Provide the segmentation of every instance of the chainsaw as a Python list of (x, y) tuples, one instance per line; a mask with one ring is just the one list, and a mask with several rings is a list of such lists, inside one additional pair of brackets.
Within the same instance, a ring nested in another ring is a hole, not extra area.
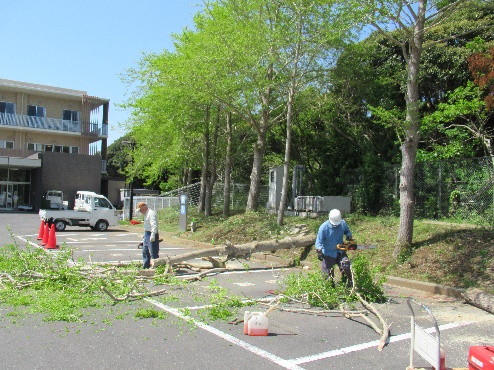
[(339, 250), (346, 251), (363, 250), (370, 249), (374, 249), (378, 247), (375, 245), (371, 245), (357, 244), (354, 240), (350, 240), (343, 243), (337, 245), (336, 248)]
[[(139, 249), (143, 249), (143, 242), (140, 242), (137, 248)], [(160, 238), (159, 241), (160, 243), (164, 240)]]

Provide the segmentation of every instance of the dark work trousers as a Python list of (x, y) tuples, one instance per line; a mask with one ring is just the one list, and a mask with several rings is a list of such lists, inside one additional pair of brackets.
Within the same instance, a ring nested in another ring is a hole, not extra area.
[(150, 268), (151, 258), (155, 259), (159, 258), (159, 236), (158, 232), (155, 236), (155, 241), (150, 242), (151, 232), (145, 231), (143, 242), (143, 249), (142, 253), (143, 257), (143, 268), (146, 269)]
[(350, 267), (351, 265), (350, 261), (345, 251), (340, 251), (342, 252), (338, 252), (337, 257), (332, 257), (324, 255), (321, 264), (321, 270), (324, 276), (329, 276), (332, 280), (334, 277), (334, 265), (337, 264), (342, 275), (342, 280), (347, 282), (347, 286), (352, 286), (352, 279)]

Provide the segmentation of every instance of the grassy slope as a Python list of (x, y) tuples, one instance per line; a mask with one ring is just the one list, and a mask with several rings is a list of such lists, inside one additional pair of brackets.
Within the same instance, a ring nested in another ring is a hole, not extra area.
[[(368, 217), (349, 215), (346, 219), (357, 242), (377, 245), (378, 249), (351, 253), (367, 253), (374, 265), (384, 273), (395, 276), (436, 283), (462, 288), (477, 287), (494, 294), (494, 249), (491, 244), (494, 239), (494, 230), (473, 227), (469, 225), (450, 224), (419, 220), (414, 222), (414, 244), (401, 255), (398, 263), (393, 257), (394, 245), (398, 232), (399, 219), (388, 217)], [(278, 227), (276, 223), (276, 215), (269, 215), (264, 212), (232, 215), (228, 220), (216, 214), (208, 218), (189, 214), (189, 222), (193, 217), (198, 224), (198, 230), (194, 233), (177, 233), (178, 218), (177, 212), (160, 213), (160, 230), (175, 233), (180, 237), (209, 243), (222, 244), (227, 240), (235, 244), (244, 243), (255, 240), (265, 240), (279, 238), (289, 234), (299, 224), (305, 224), (315, 236), (321, 223), (325, 221), (324, 217), (314, 219), (295, 217), (286, 217), (284, 227)], [(294, 259), (294, 253), (299, 257), (303, 255), (303, 250), (280, 252)], [(314, 259), (313, 251), (307, 256), (302, 258)]]

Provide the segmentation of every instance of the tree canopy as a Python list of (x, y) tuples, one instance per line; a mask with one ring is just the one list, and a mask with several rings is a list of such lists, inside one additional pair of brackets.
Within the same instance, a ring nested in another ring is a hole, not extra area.
[(209, 182), (229, 171), (222, 164), (230, 163), (229, 177), (239, 181), (251, 181), (247, 210), (257, 210), (261, 185), (267, 181), (267, 168), (284, 164), (286, 176), (294, 164), (305, 165), (304, 194), (342, 195), (346, 193), (347, 171), (356, 170), (366, 174), (362, 182), (362, 198), (354, 207), (363, 213), (378, 213), (382, 206), (379, 174), (387, 163), (401, 163), (401, 219), (399, 244), (411, 242), (414, 216), (413, 177), (416, 161), (463, 156), (490, 155), (486, 145), (493, 119), (486, 111), (492, 107), (492, 49), (494, 4), (480, 0), (442, 1), (388, 1), (379, 3), (346, 1), (299, 0), (288, 2), (276, 0), (209, 0), (195, 16), (193, 28), (174, 35), (175, 49), (144, 56), (137, 67), (129, 69), (124, 75), (124, 82), (133, 87), (133, 93), (123, 106), (132, 111), (128, 134), (135, 140), (134, 160), (127, 165), (129, 173), (140, 173), (150, 183), (164, 179), (163, 190), (185, 185), (185, 172), (192, 170), (203, 174), (202, 182)]

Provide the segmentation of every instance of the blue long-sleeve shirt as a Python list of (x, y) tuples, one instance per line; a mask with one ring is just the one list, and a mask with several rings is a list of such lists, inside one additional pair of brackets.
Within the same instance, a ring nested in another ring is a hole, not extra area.
[(315, 245), (316, 250), (322, 249), (324, 255), (332, 257), (337, 257), (338, 250), (336, 247), (337, 244), (343, 243), (343, 235), (348, 240), (352, 238), (352, 234), (349, 227), (343, 219), (340, 224), (335, 226), (331, 224), (328, 220), (321, 225), (318, 232)]

